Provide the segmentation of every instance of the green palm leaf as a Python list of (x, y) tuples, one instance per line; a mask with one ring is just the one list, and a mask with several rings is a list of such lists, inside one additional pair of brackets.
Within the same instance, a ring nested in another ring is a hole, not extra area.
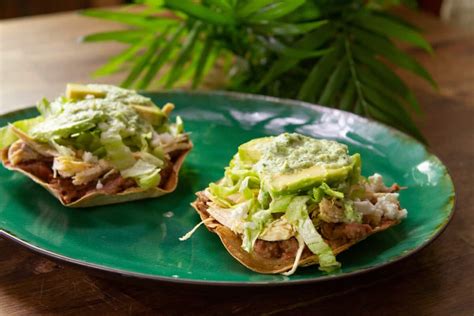
[(303, 83), (298, 93), (298, 99), (300, 99), (311, 102), (314, 102), (319, 96), (329, 75), (337, 65), (338, 60), (343, 53), (343, 42), (340, 38), (333, 46), (333, 50), (320, 59), (311, 70), (306, 79)]
[(356, 24), (372, 32), (391, 37), (407, 42), (424, 49), (431, 53), (432, 51), (431, 45), (424, 39), (418, 31), (401, 23), (396, 22), (395, 20), (386, 18), (382, 16), (368, 14), (366, 15), (358, 15), (355, 20)]
[[(308, 51), (317, 49), (327, 42), (334, 36), (335, 32), (334, 28), (330, 25), (326, 24), (319, 29), (308, 34), (303, 37), (295, 43), (294, 47), (301, 49), (308, 50)], [(280, 56), (272, 65), (268, 71), (265, 74), (263, 78), (256, 87), (255, 91), (259, 91), (265, 86), (280, 76), (296, 66), (301, 60), (301, 59), (292, 58), (287, 56)]]
[(136, 13), (116, 11), (96, 10), (89, 9), (91, 10), (80, 11), (82, 15), (92, 17), (119, 22), (128, 25), (148, 29), (156, 29), (176, 22), (177, 20), (168, 18), (151, 16), (147, 14)]
[(278, 0), (273, 2), (267, 6), (262, 8), (249, 18), (250, 22), (251, 21), (274, 20), (282, 17), (292, 12), (305, 3), (305, 0)]
[(349, 66), (347, 57), (339, 61), (334, 71), (330, 77), (317, 103), (324, 105), (331, 104), (335, 97), (339, 92), (346, 79), (349, 74)]
[(199, 85), (205, 72), (206, 66), (210, 60), (212, 55), (212, 51), (214, 47), (214, 44), (212, 38), (208, 37), (207, 37), (205, 42), (204, 47), (201, 52), (194, 74), (192, 82), (192, 87), (195, 88)]
[(257, 36), (261, 43), (270, 50), (280, 54), (286, 56), (293, 58), (302, 59), (314, 57), (318, 57), (324, 55), (329, 52), (330, 49), (316, 50), (308, 50), (296, 48), (293, 48), (284, 44), (284, 43), (280, 41), (275, 38), (266, 38), (261, 36)]
[(167, 36), (169, 29), (166, 29), (161, 35), (157, 35), (151, 44), (148, 49), (143, 55), (139, 57), (130, 72), (126, 79), (120, 84), (125, 87), (131, 87), (150, 62), (158, 49), (159, 46)]
[(355, 84), (353, 81), (349, 81), (346, 86), (342, 95), (341, 98), (339, 105), (340, 109), (347, 111), (349, 111), (355, 107), (356, 97), (356, 91)]
[(110, 41), (116, 41), (126, 43), (132, 43), (136, 42), (140, 40), (149, 33), (149, 31), (143, 30), (123, 30), (119, 31), (104, 32), (92, 34), (85, 36), (80, 39), (81, 42), (89, 42)]
[(223, 25), (229, 25), (234, 23), (233, 16), (226, 14), (222, 12), (219, 13), (214, 11), (203, 5), (197, 4), (190, 0), (165, 0), (165, 4), (168, 8), (182, 12), (192, 17), (212, 24)]
[(374, 53), (384, 57), (391, 62), (398, 66), (406, 69), (428, 81), (433, 87), (438, 88), (436, 83), (426, 69), (413, 58), (407, 54), (401, 51), (386, 38), (380, 36), (360, 29), (354, 28), (352, 31), (358, 41), (363, 45)]
[(293, 35), (304, 34), (318, 28), (327, 23), (327, 21), (319, 21), (304, 23), (295, 24), (274, 22), (271, 23), (257, 24), (254, 26), (257, 32), (261, 32), (274, 35)]
[(168, 59), (172, 51), (175, 47), (174, 45), (178, 40), (181, 34), (185, 29), (185, 25), (183, 25), (175, 31), (171, 38), (159, 53), (155, 57), (151, 63), (144, 77), (138, 84), (138, 89), (145, 89), (150, 83), (155, 76)]
[(105, 76), (117, 72), (124, 63), (130, 60), (143, 48), (152, 40), (152, 34), (142, 38), (142, 40), (132, 45), (121, 53), (117, 55), (111, 59), (104, 65), (98, 69), (94, 72), (94, 76)]
[(419, 104), (414, 95), (400, 78), (386, 65), (373, 57), (356, 44), (352, 47), (355, 58), (362, 64), (368, 67), (372, 75), (377, 77), (377, 79), (383, 82), (388, 86), (396, 93), (407, 100), (407, 101), (417, 113), (420, 113), (421, 111)]
[(236, 14), (240, 19), (245, 18), (261, 9), (266, 6), (270, 5), (275, 1), (273, 0), (255, 0), (253, 1), (238, 1), (237, 3)]
[(170, 88), (174, 82), (178, 81), (183, 71), (183, 66), (188, 60), (196, 43), (197, 37), (198, 39), (199, 32), (202, 27), (202, 22), (196, 22), (189, 33), (185, 42), (182, 47), (178, 56), (172, 67), (165, 84), (165, 88)]

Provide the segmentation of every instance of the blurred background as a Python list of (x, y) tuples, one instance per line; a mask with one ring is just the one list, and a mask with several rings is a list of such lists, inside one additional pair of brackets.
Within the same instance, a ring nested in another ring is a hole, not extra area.
[(98, 7), (114, 6), (131, 2), (132, 1), (120, 0), (0, 0), (0, 19), (4, 19), (27, 16), (52, 13), (75, 10)]
[[(114, 6), (129, 3), (133, 0), (42, 0), (0, 0), (0, 19), (5, 19), (68, 11), (84, 9), (88, 8)], [(418, 4), (420, 9), (438, 16), (443, 20), (458, 25), (472, 28), (474, 25), (474, 0), (418, 0)]]

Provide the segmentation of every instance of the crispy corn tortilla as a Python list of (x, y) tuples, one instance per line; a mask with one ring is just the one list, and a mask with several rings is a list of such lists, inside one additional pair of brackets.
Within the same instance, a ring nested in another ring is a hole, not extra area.
[(61, 202), (64, 206), (77, 208), (82, 207), (88, 207), (112, 204), (157, 197), (173, 192), (177, 187), (179, 171), (183, 163), (186, 156), (192, 148), (192, 142), (189, 141), (190, 147), (187, 149), (180, 152), (179, 156), (175, 158), (171, 172), (166, 182), (161, 187), (157, 187), (145, 190), (138, 187), (129, 188), (121, 192), (114, 194), (108, 194), (102, 191), (98, 190), (87, 194), (75, 201), (70, 203), (65, 203), (62, 199), (59, 190), (55, 189), (53, 186), (32, 174), (20, 168), (14, 166), (9, 163), (8, 156), (8, 151), (9, 147), (3, 149), (1, 155), (2, 163), (7, 169), (20, 172), (42, 186), (46, 189)]
[[(205, 224), (210, 231), (217, 234), (227, 251), (238, 261), (249, 269), (259, 273), (268, 274), (274, 274), (286, 272), (292, 269), (294, 262), (294, 258), (266, 258), (254, 252), (249, 253), (242, 249), (242, 240), (240, 236), (227, 227), (222, 225), (215, 219), (212, 221), (206, 221)], [(398, 224), (398, 221), (392, 220), (384, 220), (379, 226), (375, 228), (367, 235), (360, 239), (351, 241), (332, 249), (335, 255), (341, 253), (362, 240), (375, 233), (380, 232)], [(206, 210), (208, 206), (200, 199), (204, 192), (198, 192), (196, 201), (191, 204), (200, 216), (201, 220), (205, 220), (209, 218), (213, 219)], [(318, 257), (310, 252), (304, 252), (300, 259), (298, 266), (308, 266), (318, 264)]]

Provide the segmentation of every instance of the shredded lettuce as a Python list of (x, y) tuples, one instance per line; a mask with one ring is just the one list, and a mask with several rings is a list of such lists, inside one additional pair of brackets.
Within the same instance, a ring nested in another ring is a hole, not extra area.
[(270, 205), (271, 201), (271, 197), (269, 193), (264, 190), (262, 190), (261, 187), (258, 193), (257, 199), (260, 204), (260, 205), (262, 208), (263, 209), (268, 209)]
[(344, 203), (344, 212), (345, 222), (350, 223), (361, 223), (362, 221), (362, 214), (356, 210), (353, 206), (353, 201), (349, 200), (345, 200)]
[(212, 183), (209, 185), (209, 189), (212, 194), (217, 197), (225, 199), (226, 198), (230, 195), (235, 193), (239, 191), (240, 183), (230, 186), (223, 186), (218, 184)]
[(332, 189), (324, 182), (317, 188), (313, 188), (312, 196), (313, 198), (313, 202), (319, 203), (325, 195), (337, 198), (342, 199), (344, 198), (344, 194), (341, 192)]
[(232, 191), (234, 192), (238, 191), (236, 187), (230, 188), (226, 188), (217, 184), (212, 183), (208, 186), (209, 191), (212, 196), (212, 200), (219, 205), (225, 207), (230, 207), (233, 205), (232, 204), (226, 197), (230, 195)]
[(155, 156), (147, 152), (140, 152), (139, 154), (140, 158), (146, 162), (147, 162), (156, 166), (157, 167), (162, 167), (164, 164), (163, 160), (158, 158)]
[(159, 183), (161, 179), (160, 174), (161, 169), (157, 167), (157, 165), (144, 160), (145, 159), (138, 159), (134, 165), (127, 169), (121, 171), (121, 175), (125, 178), (134, 178), (137, 182), (138, 185), (142, 188), (147, 189), (152, 187), (156, 187)]
[(309, 217), (306, 204), (310, 198), (306, 196), (297, 196), (292, 199), (286, 214), (288, 221), (297, 227), (297, 230), (310, 250), (318, 256), (320, 269), (324, 271), (332, 271), (340, 266), (335, 257), (330, 246), (325, 243), (321, 236), (317, 231), (313, 223)]
[(271, 202), (269, 208), (272, 213), (285, 213), (288, 209), (288, 207), (291, 202), (293, 198), (293, 195), (290, 195), (286, 196), (282, 196), (274, 198)]
[[(9, 125), (0, 128), (0, 150), (9, 146), (18, 139), (18, 138), (12, 130)], [(12, 123), (12, 125), (24, 132), (28, 133), (31, 128), (43, 121), (43, 117), (39, 116), (38, 117), (21, 120)]]
[(101, 142), (104, 147), (107, 154), (107, 158), (113, 166), (119, 170), (123, 170), (131, 167), (135, 162), (135, 160), (129, 147), (126, 146), (122, 141), (120, 135), (113, 133), (107, 133), (103, 132), (101, 136)]
[[(240, 182), (239, 191), (244, 197), (245, 199), (250, 200), (254, 199), (255, 197), (255, 190), (251, 189), (252, 181), (255, 181), (255, 177), (253, 180), (252, 177), (247, 176), (249, 177), (246, 177)], [(256, 180), (258, 184), (258, 179), (256, 179)]]
[(254, 173), (245, 172), (237, 174), (233, 174), (229, 171), (227, 174), (232, 178), (226, 177), (224, 180), (225, 183), (211, 183), (209, 186), (209, 190), (213, 196), (215, 196), (218, 204), (222, 206), (231, 206), (232, 202), (227, 198), (230, 196), (238, 193), (242, 195), (245, 199), (250, 200), (254, 200), (259, 188), (259, 180)]
[(242, 243), (242, 247), (245, 251), (250, 252), (253, 248), (255, 242), (265, 227), (267, 223), (269, 223), (273, 218), (269, 210), (260, 210), (252, 214), (251, 214), (244, 225), (244, 231)]
[(174, 126), (171, 126), (171, 132), (173, 135), (177, 135), (183, 133), (184, 131), (184, 124), (182, 118), (179, 116), (176, 117), (176, 122)]
[(50, 144), (54, 147), (61, 157), (62, 156), (73, 157), (75, 154), (73, 150), (65, 146), (58, 144), (53, 138), (51, 141), (50, 139)]
[(157, 187), (161, 180), (160, 170), (162, 169), (158, 168), (153, 171), (154, 172), (148, 174), (144, 174), (135, 178), (135, 181), (136, 179), (138, 185), (143, 189), (148, 189), (150, 188)]
[(157, 169), (156, 165), (149, 163), (142, 159), (140, 159), (136, 161), (134, 165), (129, 168), (125, 169), (121, 171), (121, 175), (126, 178), (131, 177), (136, 177), (141, 176), (145, 174), (149, 174), (153, 172)]
[(44, 98), (37, 103), (37, 108), (38, 110), (44, 118), (47, 118), (51, 116), (56, 115), (62, 111), (63, 109), (63, 104), (65, 100), (61, 98), (58, 99), (52, 102), (49, 101), (45, 98)]

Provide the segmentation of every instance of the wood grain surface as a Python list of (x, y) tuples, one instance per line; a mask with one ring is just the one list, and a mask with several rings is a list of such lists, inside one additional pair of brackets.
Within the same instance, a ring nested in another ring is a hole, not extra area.
[[(431, 149), (447, 165), (456, 187), (456, 213), (451, 223), (440, 237), (420, 252), (400, 262), (371, 273), (342, 280), (311, 285), (274, 288), (219, 288), (146, 282), (123, 278), (111, 279), (100, 274), (51, 261), (0, 238), (0, 315), (24, 315), (47, 314), (76, 315), (104, 315), (157, 314), (168, 315), (199, 314), (212, 315), (216, 314), (271, 315), (285, 314), (336, 315), (474, 315), (474, 168), (474, 30), (459, 30), (443, 24), (434, 18), (417, 13), (403, 12), (421, 27), (436, 50), (435, 55), (429, 56), (416, 49), (409, 49), (431, 72), (440, 85), (440, 91), (436, 92), (423, 83), (407, 74), (403, 75), (414, 89), (425, 111), (425, 116), (417, 120), (430, 144)], [(78, 37), (93, 32), (110, 29), (113, 24), (80, 17), (71, 13), (0, 22), (0, 114), (32, 104), (43, 96), (52, 97), (62, 92), (66, 82), (91, 82), (90, 73), (120, 49), (120, 44), (77, 44)], [(119, 83), (121, 75), (100, 79), (100, 82)]]

